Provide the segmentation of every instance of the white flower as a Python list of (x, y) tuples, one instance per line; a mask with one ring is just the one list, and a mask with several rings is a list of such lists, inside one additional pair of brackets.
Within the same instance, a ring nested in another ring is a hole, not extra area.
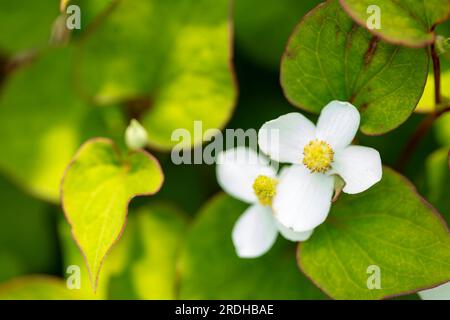
[(444, 284), (433, 288), (421, 291), (418, 292), (418, 293), (422, 300), (450, 300), (450, 282), (448, 282)]
[(302, 232), (313, 229), (325, 221), (330, 209), (334, 189), (335, 175), (339, 175), (344, 180), (345, 185), (342, 191), (349, 194), (356, 194), (366, 190), (382, 179), (382, 166), (379, 153), (375, 149), (366, 147), (350, 145), (356, 134), (360, 123), (360, 116), (358, 110), (348, 102), (331, 101), (322, 111), (316, 126), (304, 116), (298, 113), (291, 113), (280, 117), (263, 125), (259, 132), (258, 141), (260, 149), (275, 161), (295, 164), (285, 171), (280, 178), (277, 190), (277, 195), (273, 200), (272, 207), (276, 217), (281, 224), (298, 232)]
[(218, 182), (225, 191), (232, 196), (251, 205), (242, 215), (237, 221), (232, 232), (232, 239), (238, 256), (242, 258), (252, 258), (260, 256), (267, 252), (275, 242), (279, 231), (286, 238), (292, 241), (302, 241), (308, 239), (313, 231), (301, 232), (295, 232), (278, 223), (274, 217), (271, 207), (272, 201), (278, 192), (277, 188), (278, 182), (276, 171), (269, 163), (268, 159), (258, 155), (255, 151), (240, 146), (239, 148), (228, 150), (218, 155), (217, 175)]

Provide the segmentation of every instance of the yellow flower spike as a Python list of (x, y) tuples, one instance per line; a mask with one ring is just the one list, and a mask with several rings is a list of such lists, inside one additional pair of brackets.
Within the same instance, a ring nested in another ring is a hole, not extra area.
[(330, 145), (324, 141), (316, 139), (309, 142), (309, 144), (304, 147), (303, 154), (304, 154), (303, 163), (312, 173), (318, 172), (323, 173), (327, 172), (331, 167), (334, 157), (334, 152)]
[(277, 180), (266, 176), (260, 175), (255, 180), (253, 185), (253, 189), (261, 205), (265, 206), (269, 206), (272, 204), (272, 200), (276, 193), (276, 186), (278, 182)]

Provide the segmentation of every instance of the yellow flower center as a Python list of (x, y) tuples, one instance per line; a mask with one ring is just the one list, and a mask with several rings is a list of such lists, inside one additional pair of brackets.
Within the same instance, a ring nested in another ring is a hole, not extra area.
[(333, 161), (334, 156), (334, 152), (330, 145), (323, 141), (316, 139), (309, 142), (309, 144), (304, 147), (303, 154), (304, 154), (303, 163), (312, 173), (317, 172), (325, 173), (331, 168), (331, 164)]
[(272, 200), (276, 193), (276, 190), (277, 180), (266, 176), (260, 175), (255, 180), (253, 184), (253, 189), (261, 205), (265, 206), (269, 206), (272, 204)]

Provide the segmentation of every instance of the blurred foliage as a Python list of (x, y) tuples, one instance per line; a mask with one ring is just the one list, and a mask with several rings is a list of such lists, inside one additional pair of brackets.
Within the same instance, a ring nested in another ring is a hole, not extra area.
[[(441, 70), (441, 93), (443, 101), (450, 102), (450, 51), (444, 52), (439, 52), (439, 48), (438, 48)], [(434, 80), (433, 71), (431, 67), (429, 69), (429, 73), (425, 89), (421, 99), (416, 109), (417, 112), (430, 112), (434, 110)], [(442, 41), (450, 41), (450, 20), (447, 20), (446, 22), (437, 26), (436, 31), (437, 36), (442, 37)]]
[(236, 39), (238, 48), (248, 57), (262, 66), (278, 72), (282, 54), (291, 32), (303, 16), (322, 1), (318, 0), (287, 0), (267, 1), (262, 5), (260, 0), (239, 0), (235, 2), (235, 17)]
[(44, 199), (54, 202), (59, 201), (59, 188), (61, 178), (68, 163), (80, 145), (87, 139), (91, 137), (108, 135), (108, 117), (116, 126), (114, 117), (118, 118), (119, 125), (113, 129), (121, 130), (120, 121), (120, 116), (114, 108), (106, 109), (95, 108), (79, 99), (74, 92), (70, 70), (74, 51), (70, 48), (46, 50), (29, 64), (21, 67), (10, 76), (2, 89), (0, 97), (0, 148), (2, 152), (0, 159), (0, 169), (10, 176), (31, 193)]
[[(229, 0), (219, 0), (212, 2), (208, 0), (159, 1), (155, 0), (139, 1), (122, 0), (113, 2), (101, 19), (86, 32), (79, 43), (76, 68), (76, 80), (82, 94), (100, 105), (123, 102), (135, 106), (133, 112), (142, 117), (141, 122), (147, 129), (151, 145), (159, 149), (167, 150), (177, 143), (171, 140), (172, 131), (179, 128), (191, 128), (194, 120), (202, 120), (204, 129), (223, 127), (233, 109), (236, 95), (231, 60), (232, 49), (230, 7)], [(201, 136), (192, 141), (184, 141), (185, 146), (201, 143)], [(91, 12), (92, 1), (81, 7), (82, 11)]]
[(47, 276), (27, 276), (29, 277), (18, 278), (2, 284), (0, 286), (0, 300), (62, 300), (87, 299), (83, 295), (76, 291), (71, 291), (67, 290), (65, 283), (60, 279)]
[(55, 20), (59, 14), (59, 0), (22, 1), (18, 5), (17, 1), (0, 0), (0, 27), (2, 31), (0, 34), (0, 56), (4, 55), (8, 56), (31, 49), (39, 49), (48, 45), (49, 40), (51, 33), (51, 27)]
[(66, 221), (61, 221), (59, 230), (63, 245), (64, 259), (64, 273), (70, 265), (81, 266), (81, 291), (84, 296), (93, 299), (176, 299), (178, 282), (178, 271), (176, 261), (183, 242), (187, 227), (187, 217), (172, 206), (162, 203), (157, 204), (141, 206), (131, 211), (128, 221), (121, 240), (114, 245), (107, 257), (104, 264), (104, 268), (100, 276), (97, 292), (92, 292), (89, 274), (79, 249), (75, 244)]
[(441, 214), (442, 214), (448, 225), (450, 225), (450, 199), (449, 195), (450, 185), (450, 148), (442, 148), (431, 154), (427, 160), (427, 174), (428, 182), (427, 186), (428, 190), (427, 195), (429, 200)]
[(56, 241), (56, 234), (54, 230), (54, 218), (47, 205), (22, 193), (18, 188), (0, 176), (0, 201), (1, 205), (0, 226), (0, 282), (15, 276), (33, 273), (56, 272), (59, 265), (58, 247)]
[(241, 259), (237, 257), (231, 241), (231, 231), (236, 220), (244, 211), (247, 205), (221, 193), (210, 201), (200, 212), (187, 237), (185, 249), (182, 254), (180, 264), (180, 299), (322, 299), (326, 296), (304, 276), (298, 272), (295, 259), (295, 245), (280, 237), (276, 246), (266, 255), (258, 259)]

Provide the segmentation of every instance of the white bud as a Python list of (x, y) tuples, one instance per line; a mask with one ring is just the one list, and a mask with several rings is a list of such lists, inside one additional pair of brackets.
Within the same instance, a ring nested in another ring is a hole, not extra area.
[(132, 150), (136, 150), (145, 147), (148, 141), (148, 135), (145, 129), (137, 120), (133, 119), (134, 120), (131, 120), (130, 124), (127, 128), (125, 134), (125, 141), (128, 148)]

